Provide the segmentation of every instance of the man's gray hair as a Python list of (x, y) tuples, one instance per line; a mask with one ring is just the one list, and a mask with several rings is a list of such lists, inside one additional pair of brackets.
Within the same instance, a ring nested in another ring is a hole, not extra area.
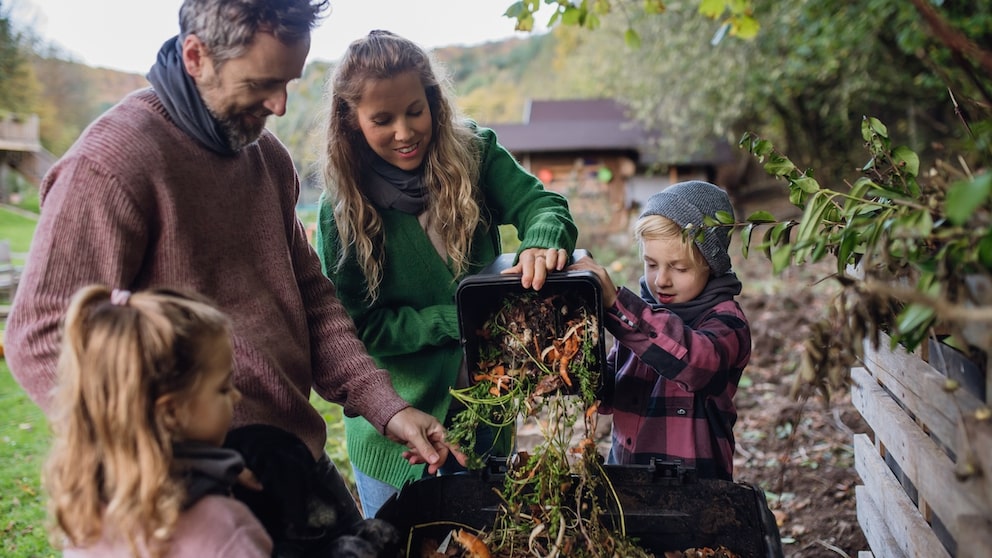
[(215, 64), (220, 65), (226, 61), (241, 56), (251, 44), (257, 31), (270, 33), (285, 44), (293, 44), (302, 39), (306, 39), (324, 16), (330, 5), (328, 0), (184, 0), (179, 12), (180, 40), (193, 33), (204, 43)]

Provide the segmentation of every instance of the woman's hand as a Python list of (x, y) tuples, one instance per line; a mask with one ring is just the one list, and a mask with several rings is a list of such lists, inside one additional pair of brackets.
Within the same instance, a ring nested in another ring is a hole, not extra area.
[(454, 455), (459, 464), (464, 466), (466, 462), (466, 456), (458, 451), (456, 447), (445, 442), (445, 431), (443, 426), (436, 418), (413, 407), (407, 407), (399, 412), (390, 419), (386, 426), (386, 436), (391, 440), (406, 445), (409, 449), (403, 453), (403, 457), (411, 464), (427, 463), (428, 474), (433, 475), (446, 461), (449, 453)]
[(519, 254), (517, 264), (501, 272), (501, 274), (521, 274), (521, 285), (526, 289), (541, 290), (549, 274), (553, 271), (562, 271), (568, 263), (569, 255), (566, 250), (550, 248), (546, 249), (540, 248), (528, 248)]

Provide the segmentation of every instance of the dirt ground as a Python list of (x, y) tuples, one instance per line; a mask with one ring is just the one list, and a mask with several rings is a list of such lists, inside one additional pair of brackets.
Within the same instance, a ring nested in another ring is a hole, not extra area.
[(853, 434), (869, 432), (869, 428), (851, 404), (849, 392), (834, 393), (829, 404), (819, 397), (798, 401), (790, 396), (805, 336), (831, 294), (830, 284), (813, 285), (830, 270), (829, 265), (802, 272), (789, 270), (780, 278), (769, 278), (770, 263), (753, 255), (734, 263), (746, 286), (740, 301), (752, 326), (752, 359), (744, 373), (751, 383), (742, 386), (736, 397), (740, 420), (735, 426), (737, 449), (735, 461), (735, 480), (755, 484), (764, 490), (778, 522), (785, 556), (799, 558), (857, 556), (859, 551), (870, 549), (856, 519), (855, 486), (861, 482), (854, 468)]

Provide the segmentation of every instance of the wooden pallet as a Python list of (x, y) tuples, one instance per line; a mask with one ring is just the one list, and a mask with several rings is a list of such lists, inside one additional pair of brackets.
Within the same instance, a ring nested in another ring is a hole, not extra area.
[[(944, 390), (948, 375), (924, 360), (920, 355), (907, 353), (903, 348), (888, 349), (889, 339), (884, 337), (878, 349), (867, 346), (863, 366), (852, 370), (852, 402), (873, 430), (874, 441), (866, 434), (856, 435), (854, 440), (856, 468), (864, 484), (856, 488), (858, 519), (872, 550), (866, 556), (902, 558), (951, 556), (962, 557), (992, 557), (992, 420), (976, 420), (974, 413), (989, 401), (988, 382), (983, 382), (987, 393), (973, 393), (963, 389), (950, 392)], [(980, 473), (963, 479), (965, 463), (973, 463)]]

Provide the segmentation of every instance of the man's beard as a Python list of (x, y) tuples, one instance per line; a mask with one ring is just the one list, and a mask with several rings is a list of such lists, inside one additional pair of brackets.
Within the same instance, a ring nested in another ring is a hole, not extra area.
[(208, 107), (208, 109), (219, 124), (222, 132), (229, 146), (233, 151), (237, 151), (254, 142), (259, 138), (265, 127), (265, 119), (263, 118), (257, 126), (249, 126), (238, 115), (230, 116), (220, 116)]

